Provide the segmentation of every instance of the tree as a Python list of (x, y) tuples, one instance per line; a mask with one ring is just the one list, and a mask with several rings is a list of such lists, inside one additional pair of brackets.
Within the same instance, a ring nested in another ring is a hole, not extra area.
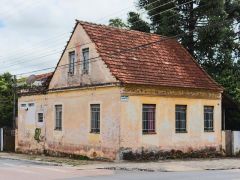
[[(239, 26), (240, 4), (240, 0), (198, 0), (194, 1), (188, 0), (177, 0), (173, 1), (163, 0), (138, 0), (137, 6), (141, 9), (144, 9), (147, 13), (151, 22), (150, 25), (141, 19), (139, 14), (130, 12), (128, 20), (131, 29), (147, 32), (151, 31), (158, 34), (168, 36), (177, 36), (179, 41), (199, 63), (214, 79), (225, 87), (227, 92), (237, 100), (240, 102), (240, 76), (235, 76), (240, 74), (239, 64), (240, 58), (239, 33), (235, 32)], [(137, 24), (141, 21), (141, 25)]]
[(109, 26), (120, 28), (126, 28), (134, 30), (136, 30), (150, 33), (150, 25), (145, 21), (140, 18), (140, 14), (133, 12), (129, 12), (128, 14), (127, 23), (124, 23), (122, 19), (118, 18), (112, 19), (109, 20)]
[(133, 30), (143, 31), (144, 32), (148, 32), (149, 34), (150, 30), (150, 25), (146, 22), (140, 18), (140, 14), (133, 12), (129, 12), (128, 15), (128, 20), (127, 18), (129, 28)]
[(123, 19), (117, 18), (113, 19), (110, 19), (109, 22), (109, 26), (120, 28), (125, 28), (128, 26), (121, 20)]
[(4, 127), (5, 126), (11, 127), (12, 126), (13, 110), (13, 88), (12, 90), (13, 84), (12, 75), (8, 73), (4, 73), (3, 75), (0, 75), (0, 127)]

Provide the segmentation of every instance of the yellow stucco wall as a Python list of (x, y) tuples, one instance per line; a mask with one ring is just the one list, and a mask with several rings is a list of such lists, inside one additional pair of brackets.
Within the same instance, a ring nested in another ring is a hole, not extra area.
[[(128, 147), (136, 150), (143, 147), (156, 149), (167, 150), (176, 149), (186, 151), (190, 149), (196, 150), (197, 149), (202, 149), (208, 147), (215, 147), (219, 148), (221, 145), (221, 100), (196, 99), (186, 98), (160, 97), (138, 96), (130, 96), (128, 102), (121, 104), (121, 147)], [(156, 104), (156, 134), (142, 134), (142, 104)], [(175, 105), (187, 105), (187, 133), (175, 133)], [(214, 132), (204, 132), (204, 105), (209, 106), (214, 106)]]
[[(21, 97), (19, 100), (18, 133), (18, 139), (17, 148), (24, 151), (31, 150), (48, 150), (85, 155), (92, 157), (98, 156), (113, 159), (117, 158), (120, 149), (130, 148), (134, 151), (143, 148), (158, 150), (168, 150), (175, 149), (187, 151), (190, 149), (202, 149), (208, 147), (212, 147), (221, 148), (221, 97), (218, 92), (216, 98), (211, 98), (207, 99), (195, 97), (186, 97), (181, 93), (181, 97), (149, 95), (128, 95), (127, 99), (121, 100), (121, 96), (126, 95), (124, 88), (116, 87), (98, 87), (96, 88), (90, 88), (75, 90), (67, 90), (60, 92), (52, 92), (46, 95), (30, 96)], [(146, 135), (142, 134), (142, 104), (156, 104), (156, 134)], [(187, 133), (175, 133), (175, 105), (187, 105)], [(101, 130), (100, 134), (90, 134), (90, 104), (97, 104), (101, 104)], [(214, 106), (214, 132), (204, 132), (204, 123), (203, 108), (205, 105), (210, 106)], [(63, 104), (63, 131), (54, 131), (55, 117), (54, 105)], [(35, 102), (35, 114), (29, 115), (25, 109), (21, 108), (21, 103)], [(42, 128), (42, 136), (44, 137), (41, 143), (37, 143), (34, 139), (34, 130), (38, 127)], [(37, 112), (44, 112), (44, 123), (37, 123)]]
[[(94, 156), (107, 157), (113, 159), (115, 158), (115, 154), (119, 146), (119, 131), (118, 131), (120, 116), (120, 89), (115, 87), (107, 87), (103, 88), (97, 88), (77, 90), (61, 92), (56, 92), (45, 95), (22, 97), (19, 100), (18, 137), (18, 143), (17, 148), (20, 150), (35, 150), (44, 148), (55, 151), (85, 155), (92, 157)], [(101, 120), (100, 124), (101, 134), (90, 134), (90, 104), (100, 104), (101, 108)], [(54, 106), (60, 104), (63, 106), (63, 127), (62, 131), (58, 131), (54, 130), (55, 126), (55, 111)], [(31, 117), (33, 121), (32, 123), (26, 120), (30, 110), (27, 111), (20, 107), (22, 103), (34, 102), (36, 109), (35, 114)], [(34, 130), (38, 127), (42, 128), (42, 135), (44, 138), (45, 143), (37, 143), (34, 139)], [(37, 123), (37, 113), (41, 111), (42, 106), (44, 110), (44, 123)]]

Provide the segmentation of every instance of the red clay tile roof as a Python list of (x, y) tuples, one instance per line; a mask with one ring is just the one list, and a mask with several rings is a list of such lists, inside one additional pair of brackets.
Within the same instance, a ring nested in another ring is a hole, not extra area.
[[(187, 51), (176, 40), (170, 39), (154, 34), (146, 33), (130, 30), (126, 30), (79, 21), (76, 21), (81, 24), (91, 39), (96, 45), (98, 51), (103, 60), (109, 68), (111, 72), (117, 79), (123, 83), (130, 84), (152, 85), (174, 87), (196, 88), (214, 90), (222, 90), (222, 87), (217, 84), (197, 63)], [(145, 46), (137, 48), (135, 47), (145, 45)], [(152, 42), (160, 41), (157, 43), (152, 43)]]
[(36, 75), (36, 80), (39, 81), (44, 81), (52, 77), (53, 73), (54, 72), (50, 72), (48, 73), (47, 73)]

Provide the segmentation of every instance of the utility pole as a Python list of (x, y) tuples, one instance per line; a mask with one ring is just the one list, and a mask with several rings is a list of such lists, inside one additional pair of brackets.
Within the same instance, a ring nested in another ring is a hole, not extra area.
[(16, 88), (17, 86), (16, 81), (17, 83), (16, 79), (16, 75), (14, 75), (13, 78), (13, 123), (12, 121), (13, 125), (13, 129), (17, 128), (16, 127)]

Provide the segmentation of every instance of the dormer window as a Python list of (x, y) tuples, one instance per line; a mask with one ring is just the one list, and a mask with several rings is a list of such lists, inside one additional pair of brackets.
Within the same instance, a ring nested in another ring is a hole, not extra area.
[(89, 64), (90, 60), (89, 59), (89, 48), (86, 48), (82, 50), (83, 58), (83, 64), (82, 68), (83, 66), (82, 70), (83, 74), (88, 74), (89, 72)]
[(73, 51), (69, 53), (69, 73), (68, 71), (69, 75), (74, 75), (75, 67), (75, 51)]

